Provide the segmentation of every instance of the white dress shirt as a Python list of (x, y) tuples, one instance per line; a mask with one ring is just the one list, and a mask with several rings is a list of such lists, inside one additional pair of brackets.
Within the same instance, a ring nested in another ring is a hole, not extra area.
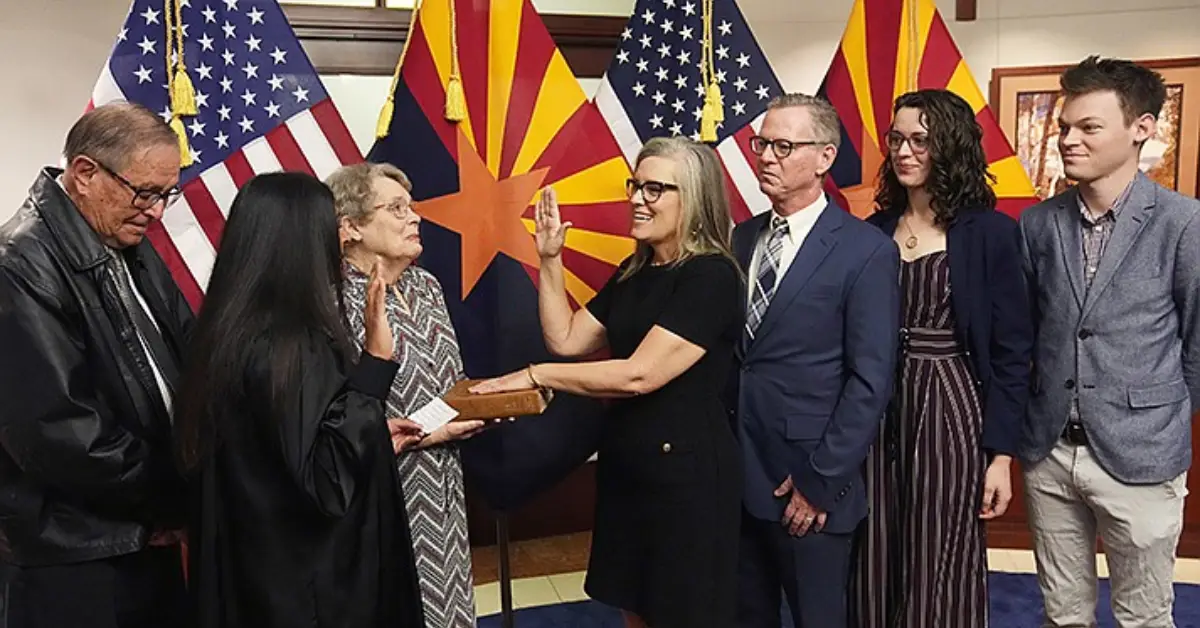
[[(776, 291), (788, 271), (799, 249), (828, 204), (826, 195), (822, 193), (813, 203), (785, 218), (788, 224), (788, 232), (783, 241), (779, 269), (776, 275), (775, 286)], [(748, 272), (748, 303), (752, 298), (757, 281), (760, 259), (766, 250), (766, 244), (771, 232), (770, 223), (779, 215), (772, 209), (771, 216), (756, 243)]]

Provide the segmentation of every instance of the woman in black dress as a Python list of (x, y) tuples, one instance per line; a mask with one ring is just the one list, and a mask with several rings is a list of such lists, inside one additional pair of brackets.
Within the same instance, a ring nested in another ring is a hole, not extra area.
[(996, 198), (989, 179), (981, 129), (968, 102), (946, 90), (924, 90), (903, 95), (895, 103), (893, 125), (886, 137), (889, 155), (882, 169), (876, 200), (880, 210), (867, 220), (894, 237), (901, 250), (902, 338), (895, 397), (867, 466), (867, 488), (871, 511), (860, 531), (857, 572), (852, 581), (851, 608), (861, 628), (986, 627), (988, 606), (985, 523), (1005, 513), (1011, 497), (1010, 465), (1020, 436), (1028, 393), (1032, 326), (1022, 279), (1017, 222), (995, 210)]
[(596, 516), (586, 590), (592, 598), (625, 610), (627, 625), (657, 628), (734, 627), (741, 470), (737, 447), (721, 398), (742, 324), (743, 281), (730, 252), (730, 217), (720, 165), (710, 147), (681, 138), (658, 138), (646, 143), (638, 157), (634, 176), (627, 182), (636, 250), (585, 308), (573, 313), (567, 298), (561, 252), (569, 223), (561, 222), (553, 190), (546, 190), (536, 208), (537, 244), (541, 256), (539, 306), (545, 342), (553, 354), (579, 358), (607, 348), (612, 359), (574, 364), (541, 363), (475, 387), (475, 393), (544, 387), (583, 395), (615, 399), (601, 437), (598, 455)]
[(197, 597), (199, 628), (383, 627), (418, 628), (424, 626), (410, 537), (394, 457), (399, 450), (420, 438), (411, 422), (385, 419), (383, 405), (399, 365), (391, 361), (394, 340), (387, 320), (383, 280), (373, 271), (365, 311), (365, 350), (355, 362), (343, 315), (341, 260), (332, 192), (317, 179), (298, 172), (259, 175), (242, 187), (234, 201), (194, 337), (179, 401), (177, 423), (180, 459), (198, 487), (199, 502), (189, 537), (190, 588)]

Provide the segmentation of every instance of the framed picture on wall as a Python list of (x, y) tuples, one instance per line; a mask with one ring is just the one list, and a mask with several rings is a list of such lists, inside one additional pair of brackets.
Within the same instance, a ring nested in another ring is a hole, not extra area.
[[(992, 71), (989, 102), (1002, 130), (1012, 143), (1017, 155), (1030, 177), (1039, 198), (1045, 199), (1063, 191), (1074, 183), (1064, 176), (1058, 148), (1058, 118), (1062, 105), (1058, 77), (1068, 66), (1052, 66), (997, 68)], [(1143, 147), (1141, 168), (1149, 177), (1164, 186), (1192, 196), (1200, 196), (1200, 57), (1143, 61), (1138, 63), (1159, 72), (1167, 83), (1167, 98), (1159, 118), (1157, 134)]]

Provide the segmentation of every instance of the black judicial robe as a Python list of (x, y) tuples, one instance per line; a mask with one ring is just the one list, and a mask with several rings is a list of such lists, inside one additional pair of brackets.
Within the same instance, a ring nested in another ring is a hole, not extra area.
[(256, 343), (246, 381), (246, 398), (233, 401), (235, 427), (220, 443), (200, 472), (199, 504), (189, 546), (190, 587), (196, 596), (201, 628), (289, 628), (293, 627), (384, 628), (419, 628), (424, 625), (409, 530), (383, 406), (398, 365), (364, 354), (357, 365), (343, 365), (331, 342), (313, 336), (297, 358), (303, 374), (300, 390), (287, 391), (288, 411), (282, 422), (268, 419), (270, 345), (265, 339)]

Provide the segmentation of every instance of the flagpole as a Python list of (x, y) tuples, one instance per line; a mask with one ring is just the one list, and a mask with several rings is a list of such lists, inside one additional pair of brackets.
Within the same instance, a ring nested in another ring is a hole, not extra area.
[(513, 614), (512, 583), (509, 546), (510, 539), (509, 534), (508, 516), (506, 511), (501, 511), (497, 514), (496, 523), (496, 528), (499, 556), (499, 568), (501, 604), (502, 628), (513, 628), (515, 619)]

